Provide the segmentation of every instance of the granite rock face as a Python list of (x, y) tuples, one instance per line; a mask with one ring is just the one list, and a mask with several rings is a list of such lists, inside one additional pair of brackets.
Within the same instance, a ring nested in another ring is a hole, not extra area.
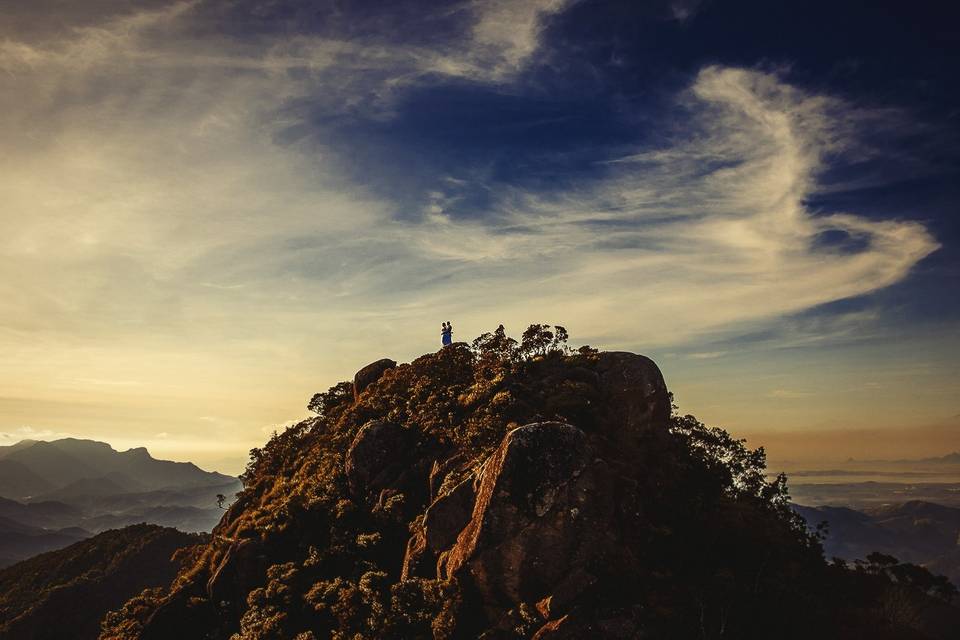
[(470, 521), (476, 496), (476, 478), (470, 477), (463, 480), (450, 490), (444, 491), (435, 498), (425, 512), (422, 524), (415, 531), (408, 542), (401, 575), (403, 579), (418, 577), (427, 578), (437, 578), (440, 572), (437, 567), (438, 557), (449, 549), (456, 541), (459, 534)]
[(668, 391), (660, 370), (652, 360), (644, 356), (627, 352), (602, 352), (596, 368), (598, 374), (603, 406), (609, 414), (608, 424), (614, 425), (621, 434), (631, 434), (657, 428), (665, 428), (670, 416), (671, 406)]
[(560, 423), (536, 423), (517, 428), (508, 433), (498, 449), (484, 464), (471, 519), (445, 558), (443, 569), (447, 577), (460, 576), (472, 582), (488, 603), (538, 600), (546, 595), (550, 585), (558, 583), (576, 562), (587, 503), (591, 498), (583, 475), (590, 462), (586, 435), (576, 427)]
[(351, 494), (355, 496), (359, 496), (384, 489), (403, 468), (403, 457), (408, 447), (409, 439), (408, 434), (404, 428), (392, 422), (375, 420), (367, 423), (360, 429), (349, 448), (345, 462), (345, 473)]
[(376, 361), (363, 367), (355, 374), (353, 384), (354, 397), (355, 401), (363, 391), (372, 384), (378, 381), (386, 371), (397, 366), (397, 361), (385, 358)]
[(511, 607), (520, 602), (532, 602), (546, 623), (536, 637), (581, 637), (585, 633), (602, 633), (614, 637), (629, 637), (635, 630), (628, 615), (614, 620), (591, 620), (577, 604), (588, 600), (601, 575), (613, 575), (638, 568), (624, 533), (631, 527), (631, 516), (617, 500), (623, 480), (602, 456), (611, 454), (611, 442), (634, 441), (666, 429), (670, 414), (670, 399), (660, 370), (651, 359), (626, 352), (600, 353), (595, 370), (573, 369), (563, 372), (563, 381), (591, 387), (607, 418), (595, 433), (564, 422), (534, 422), (509, 431), (491, 456), (467, 474), (462, 471), (463, 460), (457, 456), (443, 463), (435, 463), (429, 479), (431, 502), (407, 543), (401, 578), (456, 580), (479, 598), (483, 616), (492, 624), (509, 619)]
[[(252, 485), (228, 511), (195, 574), (164, 598), (143, 626), (142, 638), (169, 637), (189, 615), (192, 627), (208, 629), (209, 637), (258, 637), (259, 616), (275, 616), (290, 628), (332, 623), (323, 611), (346, 611), (326, 602), (335, 595), (340, 576), (306, 586), (280, 587), (280, 581), (324, 571), (349, 557), (366, 592), (377, 574), (406, 587), (456, 589), (459, 609), (450, 619), (453, 637), (471, 637), (478, 628), (510, 638), (518, 627), (528, 628), (528, 638), (629, 637), (635, 632), (630, 612), (606, 608), (612, 586), (643, 572), (635, 531), (642, 528), (644, 463), (657, 453), (650, 447), (669, 430), (670, 399), (660, 371), (647, 357), (621, 352), (535, 359), (488, 370), (464, 344), (455, 344), (407, 365), (383, 358), (362, 368), (354, 375), (352, 396), (332, 399), (315, 423), (292, 430), (261, 457)], [(288, 612), (264, 602), (284, 596), (287, 588), (306, 589), (310, 608)]]
[(571, 614), (579, 602), (587, 598), (598, 581), (597, 574), (607, 575), (629, 570), (636, 564), (621, 535), (624, 525), (615, 500), (617, 479), (603, 459), (597, 458), (589, 435), (574, 425), (557, 422), (532, 423), (510, 431), (478, 471), (436, 497), (408, 542), (403, 568), (403, 579), (418, 577), (457, 581), (478, 597), (484, 616), (492, 622), (505, 617), (516, 602), (534, 602), (546, 625), (542, 637), (570, 637), (587, 629), (587, 622)]

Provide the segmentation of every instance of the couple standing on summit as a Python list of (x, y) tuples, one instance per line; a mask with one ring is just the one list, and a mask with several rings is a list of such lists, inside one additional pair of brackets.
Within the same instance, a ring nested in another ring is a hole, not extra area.
[(452, 342), (452, 324), (448, 321), (442, 323), (441, 337), (443, 346), (449, 346)]

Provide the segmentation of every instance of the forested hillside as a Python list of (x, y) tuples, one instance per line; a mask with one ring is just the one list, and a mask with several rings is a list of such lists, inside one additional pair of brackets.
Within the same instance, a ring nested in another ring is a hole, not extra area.
[(258, 640), (348, 638), (787, 638), (948, 638), (960, 623), (953, 585), (921, 568), (877, 553), (858, 565), (826, 562), (819, 537), (790, 507), (785, 477), (765, 480), (764, 454), (690, 416), (674, 415), (670, 394), (655, 363), (637, 354), (566, 348), (566, 331), (534, 324), (518, 343), (499, 330), (400, 365), (381, 359), (309, 402), (317, 416), (291, 427), (252, 453), (244, 490), (205, 544), (192, 548), (182, 569), (166, 588), (146, 590), (105, 618), (101, 638)]

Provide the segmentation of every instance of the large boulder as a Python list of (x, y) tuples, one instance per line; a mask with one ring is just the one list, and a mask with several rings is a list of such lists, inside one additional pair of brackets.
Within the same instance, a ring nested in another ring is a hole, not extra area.
[(601, 397), (611, 423), (618, 431), (618, 435), (636, 434), (666, 428), (670, 417), (671, 405), (669, 394), (660, 370), (652, 360), (644, 356), (626, 352), (604, 352), (599, 355), (596, 370), (600, 377)]
[(362, 426), (353, 440), (348, 450), (345, 461), (345, 473), (351, 494), (357, 498), (387, 487), (404, 469), (404, 457), (408, 449), (409, 441), (409, 433), (401, 426), (388, 421), (372, 420)]
[(384, 358), (367, 365), (355, 373), (353, 385), (354, 399), (358, 399), (361, 393), (370, 385), (379, 380), (386, 371), (397, 366), (396, 361), (386, 358)]
[(262, 549), (258, 547), (253, 539), (243, 539), (232, 543), (213, 569), (206, 585), (206, 592), (210, 600), (219, 606), (239, 606), (247, 589), (256, 584), (266, 570), (265, 558)]
[[(612, 480), (603, 461), (594, 458), (585, 434), (577, 427), (557, 422), (531, 424), (511, 430), (483, 466), (471, 519), (449, 551), (442, 554), (439, 563), (443, 576), (468, 583), (479, 596), (489, 618), (494, 618), (513, 603), (540, 601), (562, 587), (562, 609), (571, 606), (593, 583), (589, 573), (599, 567), (619, 564), (613, 557), (618, 549), (616, 529), (612, 524), (616, 507)], [(564, 615), (555, 606), (551, 616)]]
[(471, 476), (464, 479), (457, 485), (440, 493), (432, 502), (426, 511), (421, 525), (416, 529), (408, 542), (402, 568), (402, 580), (417, 577), (438, 578), (437, 558), (444, 551), (449, 549), (456, 541), (459, 534), (470, 521), (476, 494), (475, 478)]

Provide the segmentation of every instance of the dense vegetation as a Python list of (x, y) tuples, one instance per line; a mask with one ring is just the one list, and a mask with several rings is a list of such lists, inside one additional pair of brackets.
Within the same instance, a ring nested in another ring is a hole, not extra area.
[[(364, 390), (346, 381), (314, 396), (308, 405), (317, 415), (273, 436), (263, 448), (253, 450), (241, 492), (207, 544), (196, 547), (170, 588), (147, 590), (104, 619), (102, 638), (266, 639), (667, 637), (672, 638), (870, 638), (939, 637), (925, 621), (924, 611), (944, 608), (956, 591), (922, 569), (880, 556), (853, 568), (824, 561), (820, 540), (790, 508), (785, 477), (766, 481), (764, 453), (688, 416), (672, 415), (657, 367), (641, 356), (569, 349), (563, 327), (532, 325), (517, 342), (499, 329), (387, 370)], [(514, 428), (532, 423), (548, 424), (537, 433), (565, 433), (586, 448), (585, 461), (568, 478), (554, 479), (551, 465), (567, 464), (564, 450), (545, 444), (546, 463), (508, 467), (506, 447)], [(503, 545), (487, 532), (483, 549), (462, 551), (488, 516), (502, 523), (518, 517), (533, 494), (551, 498), (529, 521), (544, 535), (521, 549), (522, 532)], [(467, 500), (468, 527), (461, 521), (444, 545), (453, 547), (434, 558), (416, 541), (430, 538), (430, 519), (459, 500)], [(584, 537), (557, 567), (537, 567), (536, 553), (568, 541), (571, 530)], [(510, 564), (485, 575), (468, 562), (480, 556), (535, 558), (529, 569)], [(555, 572), (563, 578), (538, 582), (522, 573)], [(641, 405), (633, 397), (640, 387), (653, 389)], [(576, 509), (571, 487), (587, 487)], [(499, 493), (484, 490), (496, 469)], [(643, 383), (635, 388), (621, 382), (639, 374)], [(585, 526), (563, 524), (580, 513)], [(505, 498), (507, 486), (529, 488)], [(563, 432), (549, 420), (576, 426)]]
[(154, 525), (134, 525), (123, 529), (108, 531), (60, 550), (41, 554), (0, 571), (0, 637), (10, 640), (23, 639), (35, 640), (96, 637), (104, 615), (144, 589), (169, 584), (180, 566), (174, 555), (178, 550), (204, 542), (204, 537)]

